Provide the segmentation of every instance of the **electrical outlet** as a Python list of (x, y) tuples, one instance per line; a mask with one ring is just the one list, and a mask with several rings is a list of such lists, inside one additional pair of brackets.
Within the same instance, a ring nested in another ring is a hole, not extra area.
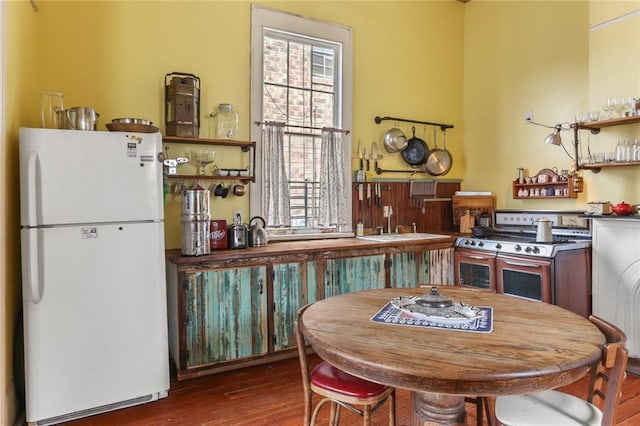
[(530, 121), (533, 120), (533, 111), (531, 110), (532, 111), (527, 111), (525, 118), (526, 121)]

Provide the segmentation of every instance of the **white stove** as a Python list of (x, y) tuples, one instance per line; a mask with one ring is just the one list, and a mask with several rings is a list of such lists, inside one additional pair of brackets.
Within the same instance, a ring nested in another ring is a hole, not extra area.
[[(533, 210), (529, 211), (515, 210), (495, 210), (494, 215), (494, 223), (492, 235), (485, 238), (466, 236), (457, 238), (455, 245), (457, 247), (489, 252), (521, 255), (548, 258), (554, 257), (561, 251), (587, 248), (591, 246), (591, 234), (590, 221), (583, 217), (584, 211), (553, 211)], [(551, 220), (553, 241), (549, 242), (536, 242), (536, 221), (544, 218)]]

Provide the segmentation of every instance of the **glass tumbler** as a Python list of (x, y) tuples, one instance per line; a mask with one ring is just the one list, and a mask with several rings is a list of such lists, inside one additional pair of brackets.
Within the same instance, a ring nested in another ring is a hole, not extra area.
[(43, 128), (56, 129), (63, 128), (58, 112), (64, 110), (63, 97), (63, 92), (47, 90), (41, 92), (40, 96), (41, 122)]

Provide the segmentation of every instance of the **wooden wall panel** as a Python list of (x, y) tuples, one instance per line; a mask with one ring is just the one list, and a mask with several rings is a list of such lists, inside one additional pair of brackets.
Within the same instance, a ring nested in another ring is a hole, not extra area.
[[(375, 233), (375, 228), (382, 225), (386, 234), (388, 224), (387, 219), (383, 217), (383, 206), (392, 205), (393, 213), (391, 220), (391, 229), (394, 233), (396, 225), (411, 227), (412, 223), (416, 224), (417, 232), (429, 232), (433, 233), (456, 230), (453, 223), (452, 203), (451, 198), (455, 191), (460, 190), (460, 182), (438, 182), (437, 199), (424, 199), (410, 198), (410, 182), (366, 182), (352, 184), (353, 214), (354, 229), (359, 220), (362, 220), (365, 228), (365, 233)], [(377, 199), (375, 186), (379, 184), (381, 197)], [(362, 188), (363, 200), (359, 200), (360, 185)]]

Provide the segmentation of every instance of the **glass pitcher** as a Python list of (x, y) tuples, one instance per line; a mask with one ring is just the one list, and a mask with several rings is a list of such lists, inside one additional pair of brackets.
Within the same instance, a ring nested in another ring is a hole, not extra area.
[(219, 139), (236, 139), (238, 132), (238, 114), (233, 110), (233, 106), (230, 104), (219, 104), (216, 112), (212, 113), (210, 117), (213, 117), (212, 128), (212, 137)]
[(46, 90), (41, 92), (40, 99), (41, 97), (41, 123), (43, 128), (56, 129), (64, 128), (61, 122), (61, 114), (57, 113), (64, 110), (63, 97), (63, 92)]

